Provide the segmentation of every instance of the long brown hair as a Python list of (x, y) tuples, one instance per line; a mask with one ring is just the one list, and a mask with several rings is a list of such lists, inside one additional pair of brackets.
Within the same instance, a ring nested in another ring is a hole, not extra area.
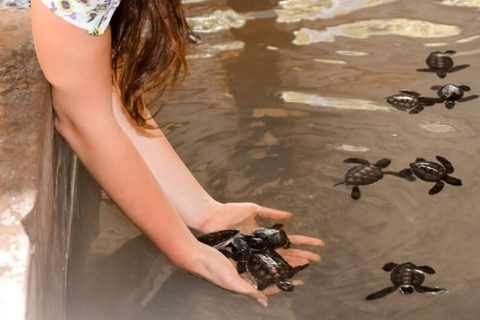
[(113, 54), (112, 59), (112, 66), (114, 73), (114, 79), (120, 90), (121, 99), (128, 113), (138, 125), (147, 128), (152, 128), (146, 122), (144, 115), (146, 106), (145, 93), (154, 87), (157, 93), (156, 98), (163, 96), (171, 91), (179, 79), (185, 75), (187, 66), (185, 58), (188, 41), (191, 31), (186, 21), (183, 7), (180, 0), (122, 0), (111, 21)]

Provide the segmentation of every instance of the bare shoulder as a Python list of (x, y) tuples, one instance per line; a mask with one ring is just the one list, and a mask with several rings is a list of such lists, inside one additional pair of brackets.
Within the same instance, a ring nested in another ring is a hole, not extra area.
[(110, 79), (111, 71), (111, 49), (110, 30), (108, 29), (103, 36), (95, 36), (89, 35), (87, 31), (77, 27), (65, 21), (56, 15), (39, 0), (32, 0), (32, 30), (38, 58), (45, 75), (49, 81), (53, 86), (61, 86), (70, 85), (74, 86), (83, 85), (85, 81), (90, 83), (98, 81), (104, 82), (106, 78)]

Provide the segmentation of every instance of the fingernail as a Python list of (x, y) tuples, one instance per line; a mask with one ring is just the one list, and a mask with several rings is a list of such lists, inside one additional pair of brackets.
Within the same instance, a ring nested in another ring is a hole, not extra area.
[(258, 298), (257, 301), (258, 302), (263, 306), (266, 307), (268, 306), (267, 302), (261, 298)]

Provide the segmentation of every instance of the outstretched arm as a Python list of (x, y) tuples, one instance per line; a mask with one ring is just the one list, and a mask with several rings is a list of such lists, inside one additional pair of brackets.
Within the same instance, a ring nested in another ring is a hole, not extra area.
[(136, 225), (159, 247), (171, 261), (180, 267), (205, 278), (224, 288), (267, 301), (266, 296), (253, 288), (240, 278), (235, 269), (221, 253), (198, 242), (185, 225), (171, 204), (143, 159), (115, 119), (112, 108), (111, 46), (109, 28), (105, 35), (97, 37), (90, 36), (86, 31), (78, 28), (62, 20), (51, 12), (38, 0), (32, 0), (32, 24), (35, 46), (40, 64), (47, 79), (52, 84), (52, 98), (56, 114), (55, 127), (68, 142), (84, 164), (105, 190), (132, 222)]

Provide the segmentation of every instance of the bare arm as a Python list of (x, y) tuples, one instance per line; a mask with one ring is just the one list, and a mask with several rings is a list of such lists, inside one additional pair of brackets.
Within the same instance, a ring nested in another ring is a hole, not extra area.
[[(131, 140), (145, 161), (186, 224), (190, 227), (194, 228), (198, 230), (202, 230), (202, 226), (209, 216), (219, 204), (204, 190), (176, 153), (165, 136), (160, 129), (150, 130), (138, 127), (128, 115), (115, 94), (113, 106), (115, 117), (127, 135)], [(148, 124), (156, 128), (159, 128), (147, 110), (145, 116)]]
[(51, 83), (53, 103), (56, 112), (55, 127), (68, 142), (91, 173), (132, 222), (138, 226), (164, 253), (172, 262), (189, 271), (197, 274), (227, 289), (265, 300), (266, 296), (254, 289), (239, 277), (235, 269), (226, 258), (217, 251), (200, 243), (195, 239), (176, 212), (148, 167), (114, 117), (112, 107), (111, 55), (110, 30), (104, 35), (99, 37), (90, 36), (86, 31), (69, 24), (56, 16), (37, 0), (32, 2), (32, 28), (38, 58), (47, 80)]

